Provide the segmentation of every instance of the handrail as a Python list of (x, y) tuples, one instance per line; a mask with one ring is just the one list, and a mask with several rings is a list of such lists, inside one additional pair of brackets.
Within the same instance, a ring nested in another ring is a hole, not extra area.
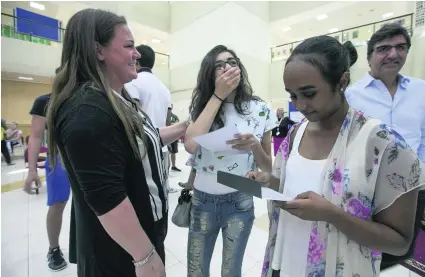
[(7, 14), (2, 12), (1, 15), (4, 16), (11, 17), (15, 19), (22, 19), (30, 22), (37, 23), (37, 24), (52, 28), (54, 28), (58, 29), (62, 31), (64, 31), (66, 30), (61, 27), (56, 26), (52, 26), (42, 23), (38, 21), (32, 20), (26, 18), (18, 17), (14, 15)]
[[(2, 12), (1, 14), (2, 16), (6, 16), (15, 19), (22, 19), (28, 21), (32, 23), (34, 23), (48, 27), (53, 28), (55, 28), (63, 32), (64, 32), (67, 30), (61, 27), (55, 26), (51, 26), (37, 21), (28, 19), (5, 13)], [(156, 54), (168, 57), (168, 59), (170, 55), (163, 53), (155, 51)], [(29, 34), (27, 35), (32, 36), (34, 36), (35, 35)], [(60, 41), (55, 41), (58, 42), (62, 42)], [(3, 23), (2, 25), (4, 25)]]
[[(350, 30), (364, 27), (368, 26), (373, 25), (374, 29), (373, 28), (373, 33), (375, 33), (375, 24), (377, 24), (385, 22), (392, 20), (394, 20), (405, 17), (410, 16), (412, 19), (410, 23), (410, 28), (412, 31), (413, 25), (413, 13), (409, 13), (401, 16), (390, 18), (383, 20), (357, 26), (348, 28), (334, 32), (325, 34), (327, 35), (331, 35), (340, 34), (338, 33), (344, 34), (344, 32), (346, 32)], [(305, 40), (303, 40), (293, 41), (295, 42), (286, 43), (282, 44), (271, 47), (270, 46), (270, 51), (271, 51), (276, 48), (288, 45), (292, 45), (303, 41)]]

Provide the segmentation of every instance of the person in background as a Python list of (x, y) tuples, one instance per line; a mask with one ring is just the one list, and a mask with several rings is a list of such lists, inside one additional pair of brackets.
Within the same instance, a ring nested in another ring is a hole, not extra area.
[(406, 61), (411, 45), (411, 39), (406, 29), (399, 24), (393, 23), (384, 25), (381, 29), (374, 33), (368, 42), (367, 51), (367, 58), (370, 67), (370, 71), (366, 73), (364, 77), (348, 88), (346, 92), (347, 102), (356, 109), (361, 110), (368, 116), (379, 119), (402, 135), (406, 141), (418, 155), (419, 159), (425, 163), (425, 81), (417, 78), (401, 75), (400, 72)]
[[(178, 152), (178, 140), (176, 140), (169, 145), (169, 150), (171, 161), (171, 170), (178, 172), (181, 172), (181, 169), (177, 168), (176, 165), (176, 155)], [(171, 111), (171, 125), (172, 125), (179, 122), (179, 118), (173, 113)], [(173, 107), (173, 105), (171, 105), (171, 110)]]
[(52, 94), (47, 113), (49, 156), (54, 164), (60, 155), (70, 180), (72, 191), (70, 242), (70, 261), (77, 264), (77, 276), (85, 277), (165, 277), (165, 251), (164, 242), (167, 232), (168, 196), (164, 185), (167, 175), (162, 148), (184, 134), (188, 125), (187, 121), (158, 129), (127, 92), (124, 85), (137, 77), (136, 64), (140, 56), (135, 47), (133, 36), (124, 17), (99, 9), (84, 9), (73, 15), (67, 23), (61, 57), (60, 69), (54, 80)]
[(13, 153), (14, 151), (14, 146), (19, 144), (24, 145), (24, 143), (21, 130), (17, 129), (18, 126), (16, 122), (12, 122), (9, 129), (6, 130), (7, 142), (10, 143), (11, 152)]
[[(269, 106), (254, 95), (245, 68), (237, 56), (235, 52), (222, 45), (218, 45), (208, 52), (202, 61), (190, 107), (190, 113), (193, 123), (189, 126), (185, 136), (185, 148), (190, 154), (194, 155), (197, 173), (194, 185), (189, 231), (187, 261), (188, 277), (210, 277), (210, 264), (217, 237), (221, 229), (223, 237), (223, 258), (221, 270), (221, 277), (240, 277), (244, 254), (255, 216), (254, 209), (253, 197), (217, 183), (217, 171), (223, 171), (243, 176), (250, 171), (259, 169), (270, 172), (272, 163), (271, 152), (271, 131), (275, 126), (276, 119)], [(224, 127), (225, 126), (235, 126), (241, 133), (235, 135), (234, 139), (227, 142), (233, 149), (240, 150), (241, 154), (233, 153), (218, 155), (200, 146), (193, 138)]]
[[(48, 268), (53, 271), (59, 271), (65, 269), (67, 265), (59, 244), (59, 239), (61, 231), (63, 214), (65, 207), (70, 195), (70, 184), (67, 175), (58, 158), (53, 168), (51, 158), (48, 156), (45, 163), (45, 172), (47, 188), (47, 202), (48, 210), (46, 218), (46, 226), (49, 243), (49, 248), (47, 256)], [(50, 100), (51, 94), (46, 94), (36, 98), (30, 111), (32, 117), (30, 134), (28, 144), (28, 174), (24, 186), (24, 191), (31, 194), (41, 186), (40, 178), (38, 174), (38, 164), (40, 151), (41, 147), (47, 147), (46, 138), (46, 117), (47, 107)], [(59, 71), (56, 68), (56, 73)]]
[[(155, 63), (155, 53), (153, 49), (147, 45), (139, 45), (136, 48), (140, 55), (136, 62), (137, 78), (126, 84), (125, 87), (132, 99), (133, 99), (138, 103), (141, 110), (147, 114), (155, 127), (160, 128), (171, 125), (171, 95), (169, 89), (163, 84), (161, 80), (152, 73), (152, 69)], [(166, 146), (162, 148), (167, 171), (169, 170), (169, 152)], [(169, 181), (167, 176), (166, 185), (169, 193), (177, 192), (178, 190), (170, 186)]]
[(276, 156), (278, 150), (280, 145), (287, 134), (291, 126), (297, 123), (288, 118), (290, 117), (284, 117), (284, 112), (283, 108), (279, 108), (276, 113), (278, 120), (277, 122), (278, 126), (273, 129), (272, 132), (273, 141), (274, 147), (274, 156)]
[(362, 113), (350, 107), (345, 98), (344, 92), (350, 81), (350, 68), (356, 61), (356, 50), (350, 42), (342, 44), (336, 39), (329, 36), (317, 36), (305, 40), (295, 48), (285, 65), (284, 74), (284, 87), (289, 93), (294, 105), (307, 119), (290, 130), (286, 140), (282, 143), (274, 164), (272, 174), (265, 172), (252, 172), (247, 176), (263, 183), (267, 187), (277, 190), (293, 200), (284, 202), (275, 202), (269, 211), (271, 223), (262, 274), (263, 277), (310, 276), (380, 276), (381, 252), (402, 255), (407, 252), (412, 241), (418, 190), (425, 185), (425, 174), (417, 156), (399, 134), (378, 120), (366, 117)]
[[(406, 29), (399, 24), (394, 23), (385, 25), (371, 36), (367, 48), (367, 58), (370, 68), (363, 78), (347, 89), (346, 96), (348, 103), (354, 108), (362, 111), (368, 116), (379, 119), (399, 133), (417, 154), (423, 164), (425, 160), (425, 81), (417, 78), (401, 75), (400, 72), (406, 61), (411, 45), (411, 39)], [(416, 226), (415, 230), (419, 230), (424, 213), (425, 205), (425, 191), (420, 191), (418, 199)], [(385, 268), (394, 264), (393, 258), (384, 255), (382, 264)], [(414, 248), (413, 246), (405, 256), (408, 258), (413, 254)], [(416, 239), (417, 231), (413, 239)]]
[(7, 130), (6, 121), (3, 119), (1, 119), (1, 151), (4, 158), (8, 166), (14, 165), (14, 163), (12, 163), (10, 154), (8, 149), (7, 146), (5, 138), (6, 138), (6, 128)]

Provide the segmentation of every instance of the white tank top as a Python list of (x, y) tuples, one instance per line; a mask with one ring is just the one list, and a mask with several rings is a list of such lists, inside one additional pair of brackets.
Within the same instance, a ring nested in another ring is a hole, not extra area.
[[(278, 230), (284, 230), (277, 235), (275, 250), (272, 264), (272, 268), (276, 270), (281, 270), (280, 277), (305, 276), (305, 272), (307, 264), (307, 259), (309, 242), (311, 229), (311, 221), (302, 220), (292, 215), (285, 211), (281, 210), (280, 215)], [(301, 156), (299, 152), (299, 146), (308, 123), (307, 121), (301, 124), (294, 139), (292, 149), (286, 165), (284, 189), (283, 194), (294, 198), (301, 193), (308, 191), (312, 191), (320, 194), (322, 189), (323, 181), (323, 171), (325, 166), (326, 160), (310, 160)]]

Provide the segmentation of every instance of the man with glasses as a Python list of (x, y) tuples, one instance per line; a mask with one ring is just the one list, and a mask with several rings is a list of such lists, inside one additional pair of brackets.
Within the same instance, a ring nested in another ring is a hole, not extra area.
[[(398, 24), (394, 23), (385, 25), (375, 33), (374, 33), (368, 43), (367, 58), (371, 70), (360, 80), (347, 89), (346, 96), (348, 103), (354, 108), (363, 112), (367, 115), (380, 120), (400, 134), (417, 154), (423, 164), (425, 160), (425, 81), (420, 79), (402, 75), (399, 73), (406, 61), (411, 45), (411, 39), (406, 29)], [(425, 191), (421, 191), (419, 195), (415, 225), (415, 239), (421, 224), (421, 219), (424, 215)], [(394, 265), (403, 258), (383, 254), (381, 269)], [(413, 244), (404, 258), (408, 258), (412, 256), (414, 249)]]
[(347, 101), (355, 109), (363, 111), (367, 115), (379, 119), (402, 135), (407, 142), (418, 155), (421, 161), (425, 163), (425, 81), (408, 76), (404, 76), (399, 73), (405, 63), (411, 44), (411, 39), (406, 29), (398, 24), (394, 23), (385, 25), (373, 35), (368, 43), (367, 58), (371, 70), (360, 80), (347, 89), (346, 94)]

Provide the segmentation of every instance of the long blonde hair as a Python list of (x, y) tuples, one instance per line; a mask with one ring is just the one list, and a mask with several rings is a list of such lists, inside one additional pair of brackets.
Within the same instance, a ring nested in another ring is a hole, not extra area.
[[(139, 150), (136, 135), (144, 139), (143, 123), (136, 110), (119, 100), (105, 77), (106, 68), (104, 64), (97, 59), (96, 50), (97, 43), (105, 47), (111, 42), (115, 35), (115, 27), (119, 25), (127, 25), (126, 19), (113, 13), (96, 9), (85, 9), (74, 14), (68, 22), (63, 42), (63, 47), (61, 59), (61, 64), (54, 79), (52, 92), (47, 112), (48, 146), (48, 151), (52, 168), (54, 168), (56, 161), (56, 157), (60, 155), (55, 137), (56, 128), (55, 121), (59, 109), (64, 102), (71, 97), (75, 90), (84, 86), (88, 86), (105, 93), (111, 105), (123, 124), (128, 139), (136, 157), (140, 158)], [(127, 99), (132, 99), (123, 88), (123, 96)]]

